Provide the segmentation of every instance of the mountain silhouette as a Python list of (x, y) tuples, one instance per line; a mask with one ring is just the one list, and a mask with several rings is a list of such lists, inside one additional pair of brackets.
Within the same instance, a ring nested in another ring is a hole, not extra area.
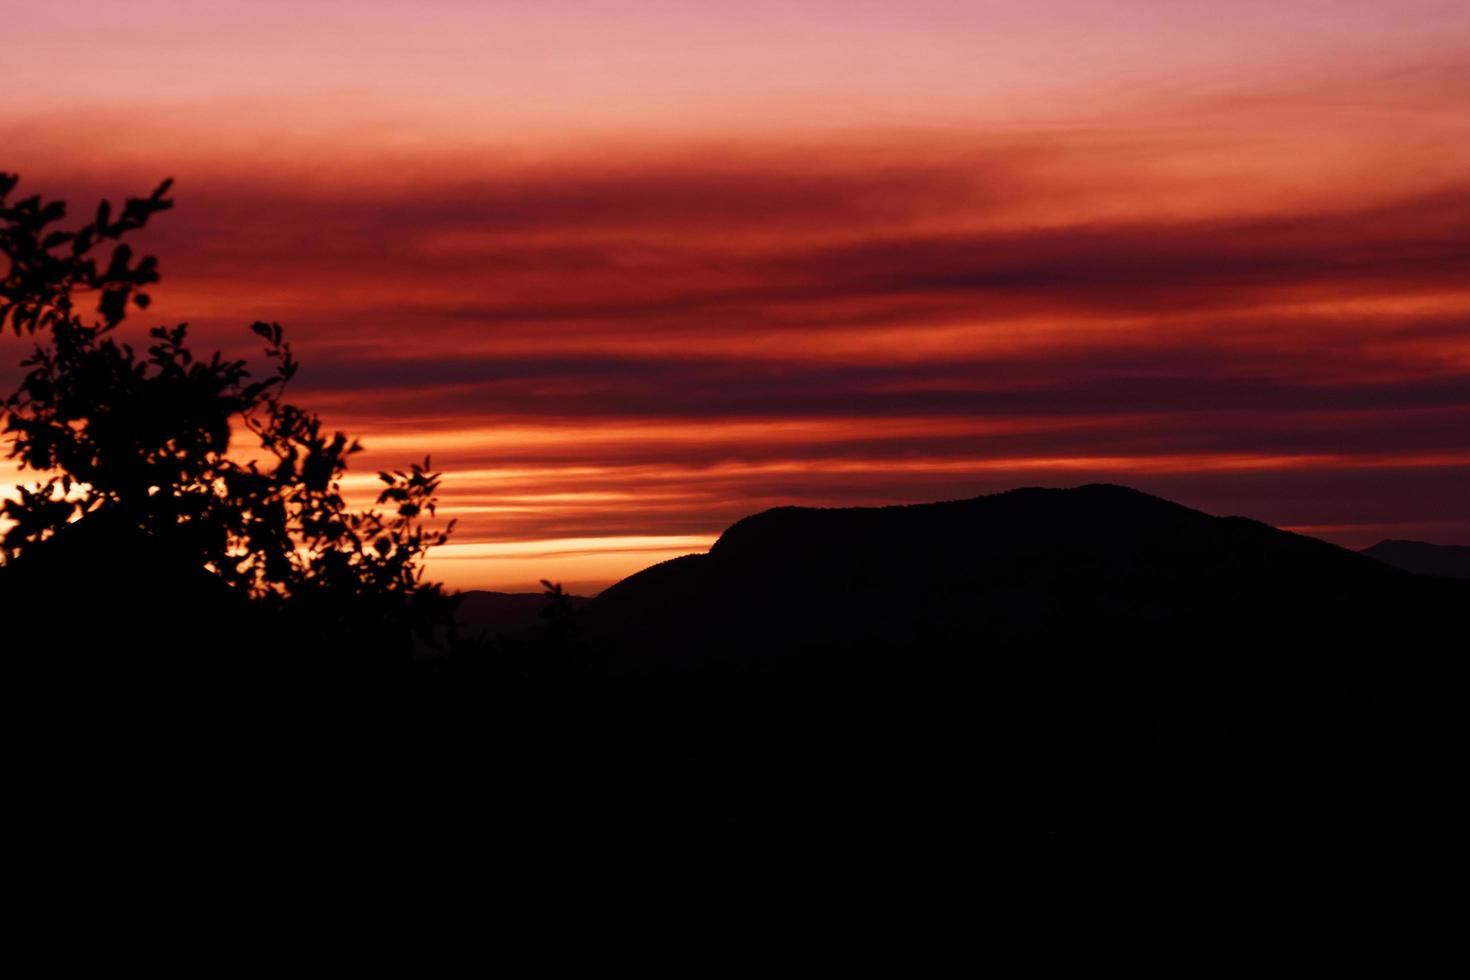
[(1359, 552), (1383, 563), (1411, 573), (1457, 578), (1470, 578), (1470, 546), (1447, 546), (1407, 540), (1385, 540)]
[(576, 616), (576, 635), (559, 655), (529, 658), (522, 730), (548, 770), (600, 771), (632, 826), (719, 826), (756, 834), (862, 835), (886, 828), (941, 836), (985, 831), (1004, 835), (1216, 832), (1224, 828), (1274, 833), (1412, 822), (1447, 827), (1466, 813), (1457, 762), (1466, 746), (1466, 660), (1459, 643), (1470, 584), (1405, 574), (1363, 555), (1240, 517), (1214, 517), (1128, 488), (1096, 484), (1067, 490), (1028, 488), (969, 500), (879, 508), (777, 508), (738, 521), (705, 553), (660, 563), (605, 590)]
[(1384, 566), (1341, 548), (1242, 518), (1217, 518), (1120, 486), (1092, 485), (1068, 490), (1029, 488), (969, 500), (876, 508), (777, 508), (738, 521), (704, 554), (679, 558), (642, 571), (604, 591), (586, 610), (585, 623), (602, 640), (645, 653), (660, 651), (685, 664), (737, 646), (753, 657), (752, 637), (769, 653), (805, 645), (902, 645), (937, 639), (1003, 642), (1030, 640), (1085, 624), (1129, 625), (1141, 639), (1175, 624), (1221, 618), (1220, 629), (1270, 618), (1280, 627), (1321, 617), (1324, 602), (1337, 606), (1342, 596), (1365, 591), (1380, 596), (1403, 588)]

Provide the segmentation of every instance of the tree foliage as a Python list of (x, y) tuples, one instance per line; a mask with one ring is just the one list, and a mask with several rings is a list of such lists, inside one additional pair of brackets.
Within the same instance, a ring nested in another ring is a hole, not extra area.
[[(9, 455), (38, 478), (0, 508), (8, 527), (0, 541), (0, 555), (6, 563), (20, 563), (70, 526), (123, 527), (193, 569), (205, 569), (231, 589), (259, 603), (323, 610), (334, 619), (370, 611), (427, 634), (448, 618), (449, 596), (422, 578), (425, 552), (446, 540), (453, 526), (431, 528), (440, 480), (428, 461), (384, 474), (376, 508), (359, 513), (348, 508), (339, 485), (349, 457), (362, 447), (341, 432), (329, 433), (317, 416), (285, 400), (284, 393), (299, 367), (279, 324), (258, 322), (249, 328), (265, 343), (265, 371), (215, 353), (204, 359), (190, 351), (187, 324), (153, 327), (142, 350), (122, 339), (119, 328), (129, 311), (147, 309), (151, 297), (143, 290), (159, 279), (153, 256), (136, 257), (124, 239), (173, 205), (166, 180), (147, 197), (129, 198), (118, 213), (102, 201), (92, 221), (74, 230), (62, 230), (67, 206), (35, 196), (12, 200), (18, 178), (0, 173), (0, 251), (9, 263), (0, 282), (0, 330), (34, 341), (18, 389), (4, 401), (4, 431), (12, 438)], [(243, 437), (258, 442), (258, 451), (243, 458), (232, 454), (232, 443)]]

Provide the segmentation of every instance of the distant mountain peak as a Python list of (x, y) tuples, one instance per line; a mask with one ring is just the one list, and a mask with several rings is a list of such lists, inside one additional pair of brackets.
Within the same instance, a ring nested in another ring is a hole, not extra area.
[[(544, 593), (513, 593), (479, 590), (461, 592), (456, 617), (461, 626), (493, 636), (513, 633), (530, 628), (544, 621), (544, 614), (552, 598)], [(587, 598), (571, 595), (568, 600), (576, 607), (586, 603)]]
[(1418, 541), (1390, 539), (1380, 542), (1359, 552), (1385, 564), (1411, 573), (1457, 578), (1470, 578), (1470, 547), (1440, 545)]

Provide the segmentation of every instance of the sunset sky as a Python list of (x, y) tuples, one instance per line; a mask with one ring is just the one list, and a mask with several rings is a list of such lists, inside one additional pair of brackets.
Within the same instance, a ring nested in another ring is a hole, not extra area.
[[(0, 169), (22, 174), (22, 189), (71, 200), (83, 219), (97, 198), (140, 194), (172, 175), (177, 205), (142, 240), (164, 272), (153, 307), (126, 329), (188, 320), (204, 345), (250, 355), (249, 321), (280, 320), (305, 364), (292, 398), (366, 443), (349, 488), (369, 493), (375, 470), (432, 454), (458, 533), (430, 562), (430, 574), (456, 587), (526, 588), (547, 577), (589, 593), (646, 564), (706, 547), (733, 519), (770, 506), (899, 503), (965, 497), (1020, 486), (1121, 482), (1218, 514), (1242, 514), (1355, 547), (1392, 537), (1470, 545), (1470, 2), (1036, 0), (516, 2), (0, 0)], [(3, 337), (0, 377), (9, 389), (24, 344)]]

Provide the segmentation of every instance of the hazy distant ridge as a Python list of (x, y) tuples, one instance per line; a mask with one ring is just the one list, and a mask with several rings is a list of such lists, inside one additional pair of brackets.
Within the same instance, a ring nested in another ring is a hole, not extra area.
[(1359, 552), (1398, 569), (1413, 573), (1458, 578), (1470, 578), (1470, 547), (1438, 545), (1424, 542), (1403, 540), (1385, 540)]

